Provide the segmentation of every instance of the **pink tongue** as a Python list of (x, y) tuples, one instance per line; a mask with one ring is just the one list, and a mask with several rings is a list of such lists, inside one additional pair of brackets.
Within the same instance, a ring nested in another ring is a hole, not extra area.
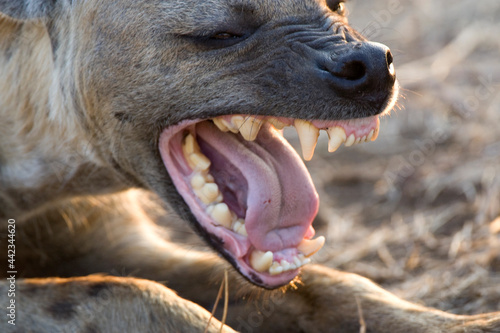
[(245, 219), (246, 228), (250, 242), (258, 249), (264, 251), (278, 251), (286, 248), (295, 247), (301, 242), (304, 237), (311, 238), (314, 232), (310, 226), (318, 210), (318, 196), (308, 172), (299, 156), (279, 132), (267, 124), (263, 126), (257, 138), (254, 142), (245, 141), (240, 135), (222, 132), (209, 122), (203, 122), (196, 125), (196, 133), (241, 172), (248, 183), (247, 208)]

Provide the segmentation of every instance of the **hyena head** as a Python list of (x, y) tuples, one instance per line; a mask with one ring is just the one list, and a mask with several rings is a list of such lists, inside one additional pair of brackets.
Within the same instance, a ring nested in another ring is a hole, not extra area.
[(313, 239), (314, 231), (311, 224), (318, 210), (318, 196), (302, 160), (283, 137), (280, 130), (285, 126), (296, 126), (305, 160), (312, 157), (320, 130), (326, 130), (330, 137), (329, 148), (332, 152), (343, 143), (348, 145), (376, 138), (378, 131), (378, 117), (393, 108), (398, 89), (391, 54), (386, 46), (366, 40), (347, 24), (344, 1), (322, 0), (125, 0), (120, 1), (100, 0), (0, 0), (0, 11), (19, 20), (41, 19), (51, 39), (54, 64), (66, 96), (71, 96), (73, 108), (96, 150), (105, 158), (111, 173), (118, 173), (128, 180), (154, 191), (183, 217), (248, 280), (267, 289), (285, 285), (298, 274), (299, 268), (323, 245), (324, 237)]

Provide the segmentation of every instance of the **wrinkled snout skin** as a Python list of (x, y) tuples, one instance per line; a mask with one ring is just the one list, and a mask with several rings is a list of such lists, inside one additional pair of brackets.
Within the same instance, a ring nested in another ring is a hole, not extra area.
[[(186, 0), (156, 1), (122, 1), (118, 7), (114, 1), (75, 1), (72, 8), (60, 7), (63, 14), (59, 24), (75, 28), (70, 33), (74, 38), (67, 38), (67, 32), (53, 27), (51, 34), (56, 67), (76, 69), (75, 82), (62, 80), (68, 94), (75, 94), (73, 101), (81, 112), (82, 121), (90, 129), (98, 129), (93, 135), (96, 147), (114, 168), (131, 183), (152, 188), (183, 213), (188, 212), (176, 192), (167, 190), (172, 183), (158, 155), (157, 142), (161, 130), (184, 119), (203, 119), (226, 114), (257, 114), (309, 119), (341, 119), (365, 117), (381, 113), (393, 101), (396, 91), (391, 52), (383, 45), (369, 42), (348, 26), (346, 18), (322, 1), (310, 0), (287, 0), (285, 5), (282, 1), (268, 0), (242, 1), (238, 0), (210, 1)], [(79, 44), (69, 44), (67, 40), (79, 40)], [(112, 21), (108, 17), (120, 17)]]

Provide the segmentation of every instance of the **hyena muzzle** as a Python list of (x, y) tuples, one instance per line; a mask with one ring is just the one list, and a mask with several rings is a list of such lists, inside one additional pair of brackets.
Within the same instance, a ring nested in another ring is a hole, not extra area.
[[(67, 331), (86, 332), (200, 332), (208, 324), (210, 315), (204, 309), (180, 297), (153, 280), (164, 282), (184, 297), (208, 307), (215, 297), (212, 282), (220, 280), (228, 267), (214, 255), (187, 250), (166, 241), (153, 221), (158, 210), (144, 208), (157, 199), (184, 219), (249, 282), (268, 290), (287, 285), (301, 273), (302, 284), (282, 295), (279, 302), (271, 297), (256, 307), (273, 305), (264, 315), (261, 310), (241, 305), (248, 295), (259, 290), (230, 270), (231, 302), (227, 322), (239, 331), (272, 332), (358, 332), (363, 325), (371, 332), (451, 332), (500, 330), (499, 314), (468, 317), (451, 315), (401, 301), (363, 278), (312, 265), (303, 267), (324, 244), (311, 225), (318, 208), (318, 195), (302, 160), (283, 137), (280, 129), (294, 125), (300, 139), (303, 159), (312, 159), (320, 130), (329, 133), (329, 150), (377, 139), (380, 116), (392, 110), (398, 91), (392, 55), (386, 46), (368, 41), (348, 25), (343, 1), (305, 0), (121, 0), (0, 0), (0, 186), (0, 217), (17, 221), (16, 261), (19, 268), (16, 295), (18, 302), (16, 325), (2, 321), (2, 329), (43, 332)], [(213, 319), (207, 330), (216, 332), (220, 324)], [(4, 283), (1, 296), (4, 300), (10, 285)], [(126, 278), (91, 274), (133, 275)]]

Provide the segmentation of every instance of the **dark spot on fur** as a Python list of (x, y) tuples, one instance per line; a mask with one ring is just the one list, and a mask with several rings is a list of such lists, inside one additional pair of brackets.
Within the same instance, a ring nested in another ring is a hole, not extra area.
[(82, 332), (83, 333), (100, 333), (100, 331), (96, 325), (91, 323), (92, 324), (87, 324), (84, 328)]
[(107, 291), (111, 289), (111, 285), (109, 283), (105, 282), (100, 282), (90, 285), (87, 291), (87, 294), (92, 297), (96, 297), (103, 293), (103, 292)]
[(113, 116), (121, 122), (131, 122), (132, 119), (131, 118), (127, 113), (123, 112), (115, 112)]
[(59, 301), (55, 302), (50, 306), (47, 308), (47, 312), (51, 314), (53, 318), (57, 319), (58, 320), (67, 320), (69, 319), (76, 314), (75, 305), (73, 302), (66, 300), (62, 301)]

